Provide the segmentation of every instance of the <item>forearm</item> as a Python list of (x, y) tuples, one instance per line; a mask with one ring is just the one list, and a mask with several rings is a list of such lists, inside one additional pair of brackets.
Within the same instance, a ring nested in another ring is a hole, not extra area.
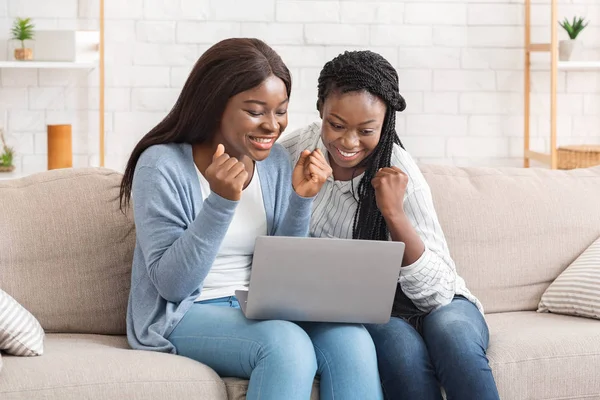
[(282, 219), (275, 233), (276, 236), (290, 236), (303, 237), (308, 235), (310, 225), (311, 209), (313, 202), (313, 198), (306, 198), (299, 196), (293, 189), (290, 193), (288, 206)]
[(146, 250), (148, 274), (162, 297), (171, 302), (178, 302), (183, 300), (199, 287), (209, 272), (215, 259), (222, 241), (226, 234), (235, 210), (235, 203), (211, 194), (204, 204), (196, 218), (164, 252), (160, 251), (163, 235), (172, 236), (172, 232), (167, 232), (168, 228), (157, 226), (155, 231), (142, 235), (142, 245)]
[(405, 250), (402, 265), (403, 267), (415, 263), (422, 255), (425, 250), (425, 246), (419, 235), (413, 226), (409, 218), (402, 212), (395, 216), (384, 216), (392, 241), (405, 242)]

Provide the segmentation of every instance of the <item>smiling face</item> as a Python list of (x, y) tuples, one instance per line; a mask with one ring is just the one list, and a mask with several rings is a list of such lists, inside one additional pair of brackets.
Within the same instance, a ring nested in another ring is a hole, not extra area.
[(386, 104), (382, 100), (366, 91), (357, 91), (342, 93), (335, 91), (327, 96), (321, 107), (322, 128), (321, 130), (322, 140), (327, 149), (335, 180), (348, 180), (364, 171), (364, 167), (356, 169), (358, 165), (374, 151), (379, 142), (387, 108)]
[(221, 143), (225, 146), (225, 150), (230, 156), (241, 159), (244, 155), (257, 162), (267, 158), (273, 145), (288, 125), (287, 116), (288, 98), (285, 84), (281, 79), (275, 76), (270, 76), (257, 87), (240, 93), (230, 98), (223, 113), (219, 131), (212, 142)]

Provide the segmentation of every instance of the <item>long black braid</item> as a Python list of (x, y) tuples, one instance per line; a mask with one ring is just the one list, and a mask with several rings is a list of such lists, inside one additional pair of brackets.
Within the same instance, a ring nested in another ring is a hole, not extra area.
[[(366, 91), (384, 101), (387, 108), (379, 143), (371, 154), (357, 168), (366, 168), (358, 186), (357, 194), (352, 192), (359, 205), (354, 216), (353, 239), (380, 240), (389, 241), (389, 231), (382, 215), (377, 207), (375, 193), (371, 181), (379, 169), (390, 166), (394, 143), (404, 148), (395, 130), (396, 112), (403, 111), (406, 107), (406, 102), (400, 94), (397, 72), (387, 60), (379, 54), (369, 51), (347, 51), (325, 64), (318, 81), (318, 96), (317, 107), (320, 111), (327, 96), (336, 91), (343, 93), (355, 91)], [(392, 310), (392, 316), (403, 318), (420, 332), (425, 313), (418, 309), (406, 295), (398, 282)]]
[(367, 167), (359, 183), (356, 196), (358, 205), (354, 218), (353, 231), (353, 239), (382, 240), (389, 240), (389, 232), (384, 219), (376, 204), (375, 192), (371, 182), (378, 170), (391, 165), (391, 159), (394, 143), (404, 148), (395, 130), (396, 112), (402, 111), (407, 107), (404, 98), (400, 95), (397, 72), (389, 62), (379, 54), (369, 51), (346, 51), (327, 63), (321, 71), (318, 82), (318, 95), (317, 108), (321, 110), (322, 105), (329, 94), (335, 91), (343, 93), (364, 90), (378, 97), (386, 103), (387, 109), (379, 143), (371, 154), (357, 167)]

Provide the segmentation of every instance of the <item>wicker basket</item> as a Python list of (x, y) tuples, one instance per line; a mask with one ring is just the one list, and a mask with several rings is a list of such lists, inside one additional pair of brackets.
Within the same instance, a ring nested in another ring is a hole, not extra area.
[(569, 146), (565, 146), (559, 147), (557, 151), (558, 155), (558, 169), (566, 169), (585, 168), (600, 165), (600, 145), (571, 145)]
[(15, 167), (16, 166), (12, 165), (10, 166), (0, 166), (0, 172), (10, 172), (14, 171)]

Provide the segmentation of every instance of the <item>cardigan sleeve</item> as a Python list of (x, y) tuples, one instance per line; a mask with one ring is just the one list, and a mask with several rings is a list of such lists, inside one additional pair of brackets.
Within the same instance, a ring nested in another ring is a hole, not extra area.
[(238, 202), (228, 200), (214, 193), (209, 195), (195, 219), (188, 223), (174, 181), (157, 168), (146, 166), (139, 166), (134, 175), (132, 195), (137, 242), (141, 249), (148, 275), (162, 297), (168, 301), (177, 303), (185, 299), (201, 285), (210, 270), (233, 217)]
[(279, 170), (279, 177), (276, 192), (276, 197), (283, 200), (279, 210), (282, 217), (276, 223), (274, 236), (308, 236), (310, 225), (311, 211), (314, 197), (308, 198), (302, 197), (297, 194), (293, 188), (292, 183), (292, 177), (293, 167), (287, 151), (279, 144), (273, 148), (270, 157)]

